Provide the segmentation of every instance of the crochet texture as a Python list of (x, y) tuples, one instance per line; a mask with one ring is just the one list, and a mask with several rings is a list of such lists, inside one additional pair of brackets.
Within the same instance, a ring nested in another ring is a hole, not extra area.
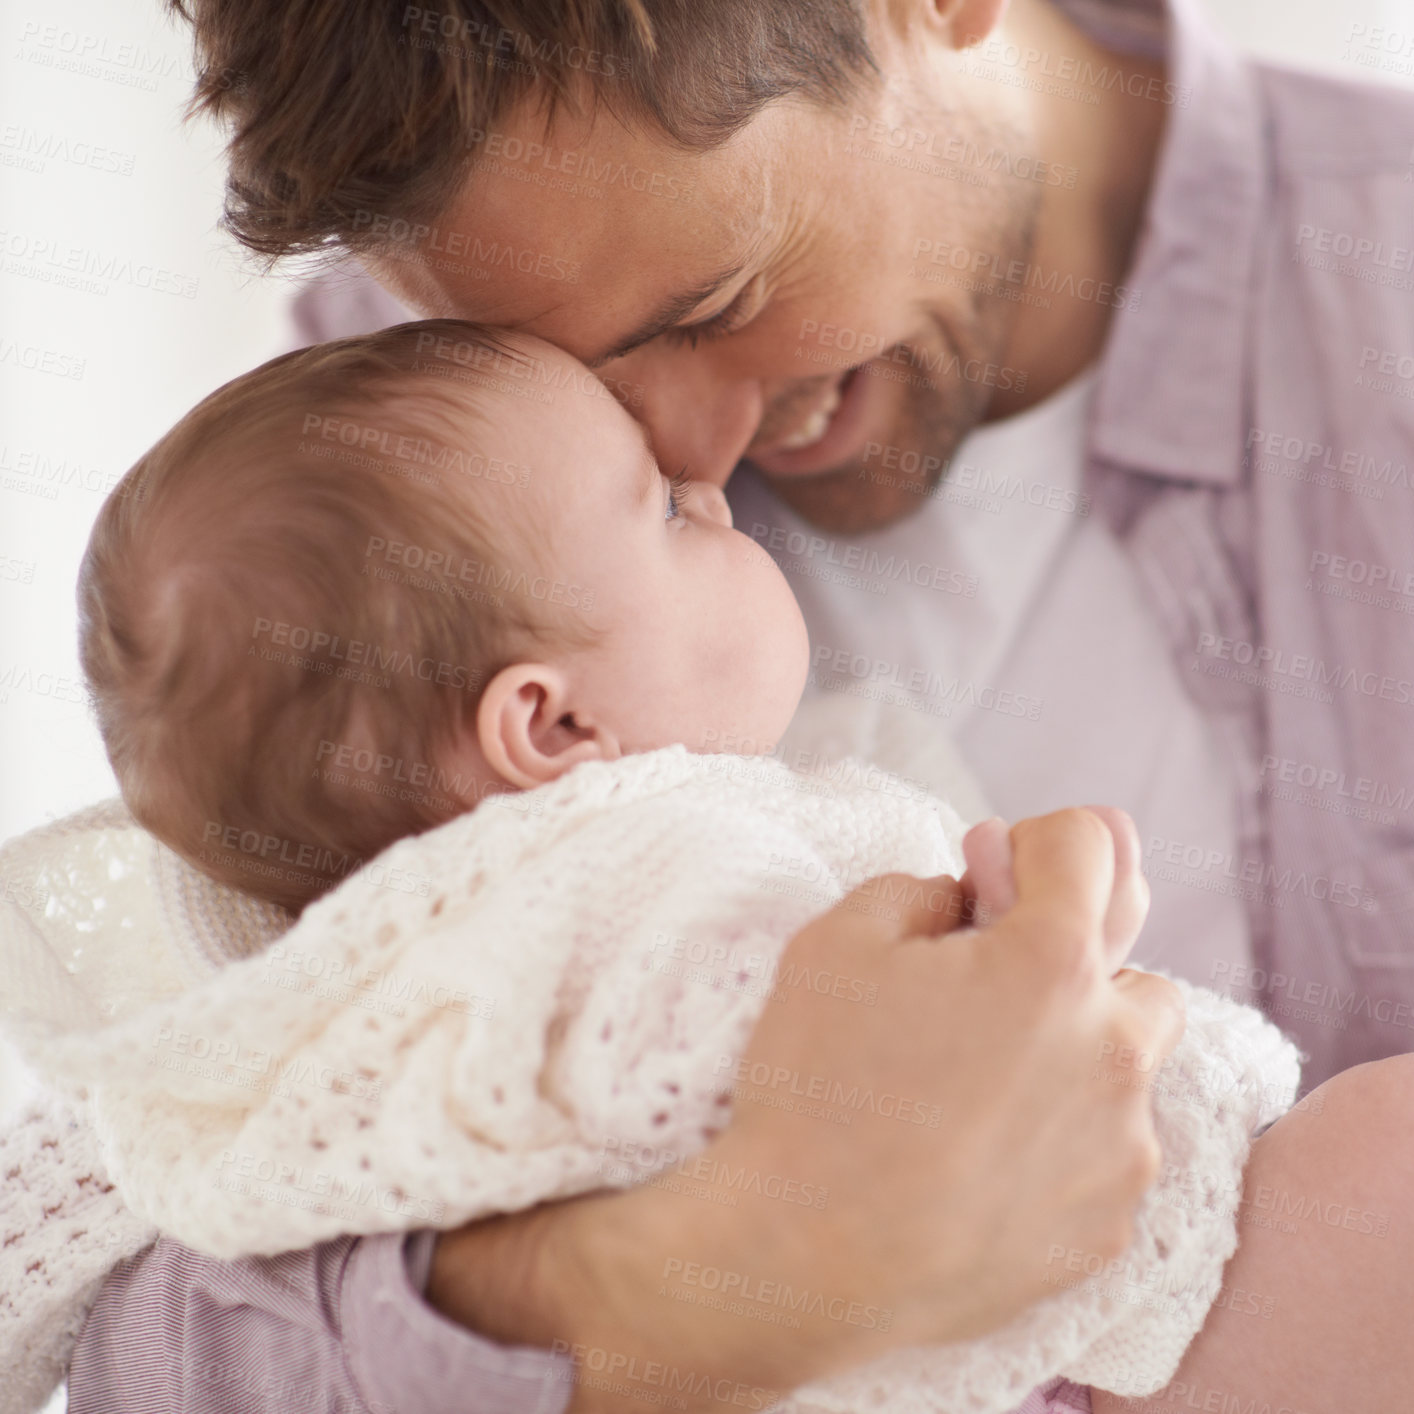
[[(380, 856), (379, 869), (348, 880), (263, 951), (107, 1015), (57, 1016), (40, 977), (31, 1008), (11, 1006), (15, 1033), (40, 1071), (93, 1109), (106, 1165), (136, 1219), (219, 1257), (278, 1252), (337, 1234), (442, 1226), (647, 1176), (653, 1168), (619, 1163), (625, 1143), (671, 1158), (701, 1149), (729, 1113), (731, 1068), (770, 994), (778, 952), (802, 925), (867, 877), (894, 870), (923, 875), (960, 871), (960, 818), (917, 786), (855, 762), (804, 775), (768, 759), (698, 756), (673, 747), (609, 765), (589, 764), (537, 792), (501, 798)], [(897, 1353), (859, 1371), (796, 1391), (792, 1404), (826, 1410), (1001, 1414), (1055, 1374), (1129, 1395), (1165, 1384), (1220, 1289), (1222, 1267), (1235, 1248), (1240, 1177), (1253, 1133), (1289, 1107), (1297, 1081), (1296, 1051), (1254, 1011), (1185, 985), (1190, 1021), (1177, 1053), (1151, 1081), (1166, 1161), (1124, 1263), (1090, 1280), (1057, 1263), (1058, 1293), (987, 1340)]]

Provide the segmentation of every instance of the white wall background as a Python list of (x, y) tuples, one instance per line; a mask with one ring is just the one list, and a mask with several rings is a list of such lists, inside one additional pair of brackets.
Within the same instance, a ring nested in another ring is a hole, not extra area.
[[(283, 305), (291, 276), (262, 280), (215, 229), (222, 175), (219, 142), (210, 127), (183, 127), (178, 113), (190, 86), (186, 31), (163, 20), (155, 0), (4, 0), (0, 30), (0, 716), (0, 840), (114, 792), (113, 781), (78, 689), (73, 588), (78, 564), (104, 489), (199, 396), (280, 348)], [(1206, 0), (1215, 17), (1241, 43), (1274, 57), (1340, 72), (1414, 83), (1394, 56), (1376, 69), (1358, 65), (1351, 35), (1360, 24), (1414, 33), (1414, 0)], [(93, 274), (89, 288), (67, 288), (61, 281), (74, 262), (86, 270), (119, 269), (116, 278)], [(16, 366), (20, 359), (41, 360), (41, 368)]]
[[(155, 0), (3, 0), (0, 26), (0, 840), (115, 792), (113, 781), (78, 688), (73, 590), (79, 560), (106, 487), (200, 396), (280, 348), (289, 278), (258, 279), (216, 229), (222, 174), (219, 142), (210, 128), (182, 126), (179, 110), (191, 84), (186, 33), (162, 19)], [(1368, 26), (1414, 35), (1414, 0), (1205, 0), (1218, 23), (1239, 43), (1272, 58), (1344, 74), (1414, 84), (1414, 63), (1393, 55), (1369, 66)], [(89, 288), (64, 286), (61, 275), (75, 264), (94, 273)], [(0, 1066), (0, 1104), (8, 1092)]]

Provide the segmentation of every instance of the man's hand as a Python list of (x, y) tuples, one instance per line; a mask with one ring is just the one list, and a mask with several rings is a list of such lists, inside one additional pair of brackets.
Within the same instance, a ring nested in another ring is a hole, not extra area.
[[(953, 880), (876, 879), (805, 929), (786, 949), (781, 966), (851, 978), (859, 987), (790, 990), (784, 1005), (767, 1006), (736, 1075), (732, 1123), (703, 1150), (694, 1181), (585, 1198), (466, 1228), (441, 1240), (427, 1297), (446, 1314), (499, 1341), (561, 1348), (580, 1364), (574, 1411), (633, 1407), (614, 1387), (674, 1388), (692, 1408), (761, 1407), (789, 1388), (904, 1345), (974, 1338), (1049, 1293), (1047, 1256), (1055, 1246), (1114, 1257), (1129, 1244), (1133, 1211), (1160, 1162), (1148, 1096), (1105, 1058), (1131, 1052), (1159, 1059), (1174, 1047), (1184, 1024), (1176, 989), (1159, 977), (1115, 970), (1114, 932), (1133, 905), (1137, 860), (1096, 813), (1070, 809), (1011, 829), (1012, 906), (982, 928), (962, 926), (969, 892)], [(825, 1205), (798, 1201), (805, 1184)]]

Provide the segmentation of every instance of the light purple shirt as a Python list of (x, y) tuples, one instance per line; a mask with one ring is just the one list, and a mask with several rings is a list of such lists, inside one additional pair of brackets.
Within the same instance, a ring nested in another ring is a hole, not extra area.
[(69, 1410), (77, 1414), (422, 1414), (560, 1414), (571, 1396), (573, 1371), (568, 1359), (545, 1351), (500, 1348), (447, 1321), (422, 1300), (436, 1234), (430, 1232), (359, 1239), (347, 1237), (276, 1258), (217, 1262), (165, 1239), (114, 1270), (83, 1332), (69, 1370)]
[[(1086, 469), (1095, 504), (1132, 555), (1182, 676), (1230, 754), (1239, 786), (1239, 847), (1231, 858), (1197, 860), (1176, 840), (1145, 866), (1186, 871), (1193, 887), (1237, 891), (1249, 908), (1254, 966), (1215, 970), (1210, 985), (1262, 1004), (1309, 1051), (1308, 1086), (1349, 1065), (1414, 1048), (1414, 486), (1414, 94), (1277, 70), (1233, 55), (1189, 9), (1190, 0), (1174, 0), (1168, 52), (1173, 101), (1145, 230), (1127, 285), (1143, 296), (1116, 312), (1100, 367)], [(217, 1263), (162, 1242), (109, 1279), (78, 1346), (70, 1396), (74, 1414), (144, 1411), (493, 1411), (556, 1414), (568, 1397), (565, 1361), (548, 1352), (504, 1351), (442, 1320), (420, 1300), (431, 1238), (421, 1234), (406, 1245), (396, 1238), (346, 1239), (271, 1262)], [(390, 299), (345, 277), (302, 300), (303, 329), (309, 339), (368, 329), (405, 317)], [(1076, 17), (1118, 48), (1144, 48), (1157, 5), (1074, 1)], [(237, 1394), (236, 1378), (202, 1378), (206, 1370), (271, 1381)]]

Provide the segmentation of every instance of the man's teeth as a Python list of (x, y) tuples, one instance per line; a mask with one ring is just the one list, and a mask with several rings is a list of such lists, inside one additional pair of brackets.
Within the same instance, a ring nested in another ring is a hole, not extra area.
[(824, 405), (816, 409), (804, 423), (780, 444), (783, 449), (798, 449), (818, 441), (824, 435), (841, 400), (841, 392), (838, 383), (830, 392), (829, 399)]
[(797, 449), (815, 442), (821, 438), (829, 424), (831, 415), (827, 410), (817, 410), (806, 422), (782, 443), (783, 448)]

